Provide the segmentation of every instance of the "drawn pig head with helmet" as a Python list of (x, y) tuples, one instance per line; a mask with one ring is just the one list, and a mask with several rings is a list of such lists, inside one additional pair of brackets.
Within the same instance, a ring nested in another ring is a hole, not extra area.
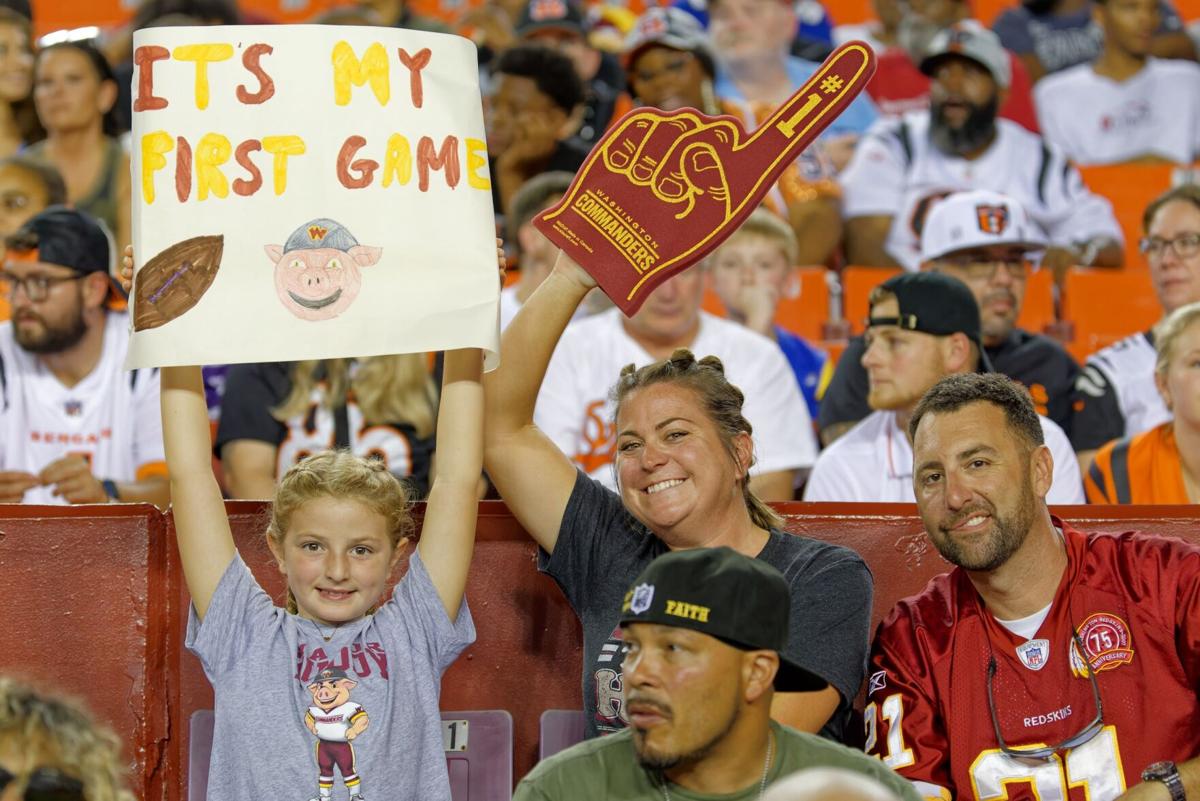
[(332, 319), (347, 309), (359, 294), (361, 286), (361, 269), (375, 264), (381, 256), (382, 248), (360, 245), (346, 227), (331, 219), (317, 218), (301, 226), (293, 232), (284, 245), (267, 245), (264, 250), (275, 265), (274, 281), (279, 299), (286, 308), (299, 318), (312, 321)]

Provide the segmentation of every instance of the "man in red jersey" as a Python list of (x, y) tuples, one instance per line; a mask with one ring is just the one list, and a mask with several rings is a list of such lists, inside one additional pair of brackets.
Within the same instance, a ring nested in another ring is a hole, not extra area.
[(933, 580), (920, 595), (901, 601), (883, 623), (874, 644), (865, 713), (867, 749), (907, 779), (928, 799), (1033, 801), (1198, 801), (1200, 786), (1200, 547), (1138, 533), (1086, 534), (1050, 514), (1045, 504), (1053, 467), (1031, 399), (1023, 388), (999, 374), (953, 375), (934, 386), (919, 403), (909, 422), (914, 448), (914, 487), (919, 511), (932, 543), (957, 568)]

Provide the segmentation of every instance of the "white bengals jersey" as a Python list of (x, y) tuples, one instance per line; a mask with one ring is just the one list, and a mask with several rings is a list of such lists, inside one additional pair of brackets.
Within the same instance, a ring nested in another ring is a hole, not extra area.
[[(0, 470), (37, 474), (51, 463), (69, 454), (80, 454), (91, 463), (95, 477), (122, 482), (165, 472), (159, 404), (160, 387), (158, 370), (146, 370), (123, 371), (129, 338), (127, 314), (112, 312), (107, 313), (101, 359), (91, 373), (73, 387), (64, 387), (37, 357), (17, 345), (11, 322), (0, 323)], [(23, 503), (62, 504), (66, 501), (52, 495), (52, 487), (35, 487), (24, 494)]]
[(1072, 428), (1072, 443), (1076, 450), (1093, 450), (1114, 439), (1137, 434), (1155, 427), (1173, 418), (1155, 387), (1154, 372), (1156, 356), (1152, 332), (1133, 334), (1101, 350), (1089, 357), (1076, 380), (1077, 407)]
[(360, 704), (349, 701), (327, 711), (317, 706), (310, 706), (307, 711), (313, 718), (316, 730), (316, 736), (322, 741), (347, 742), (347, 733), (359, 716), (366, 714)]
[(870, 216), (892, 216), (885, 248), (907, 270), (916, 270), (920, 264), (919, 245), (923, 224), (932, 206), (950, 193), (983, 188), (1005, 194), (1019, 201), (1052, 245), (1067, 246), (1103, 236), (1123, 243), (1123, 237), (1108, 200), (1089, 191), (1078, 172), (1059, 150), (1014, 122), (998, 118), (996, 138), (986, 152), (973, 161), (945, 155), (930, 142), (930, 111), (919, 111), (875, 123), (856, 148), (851, 162), (838, 178), (843, 190), (843, 216), (847, 219)]

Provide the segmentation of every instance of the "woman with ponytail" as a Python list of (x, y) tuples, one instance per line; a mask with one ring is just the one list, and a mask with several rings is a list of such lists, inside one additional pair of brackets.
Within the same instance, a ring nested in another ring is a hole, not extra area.
[(616, 493), (586, 475), (535, 426), (532, 413), (550, 357), (571, 316), (596, 282), (562, 253), (552, 273), (523, 306), (503, 335), (501, 367), (485, 377), (485, 468), (503, 498), (540, 547), (539, 567), (557, 581), (581, 621), (584, 633), (583, 700), (588, 736), (622, 729), (628, 721), (623, 706), (619, 620), (623, 604), (639, 603), (624, 593), (647, 564), (666, 550), (725, 546), (770, 563), (784, 574), (792, 589), (788, 657), (829, 683), (826, 688), (812, 692), (777, 693), (771, 709), (773, 717), (796, 728), (840, 740), (864, 674), (872, 596), (871, 576), (860, 557), (848, 549), (782, 532), (782, 519), (751, 491), (748, 473), (754, 461), (753, 429), (742, 412), (744, 394), (727, 380), (720, 359), (677, 349), (669, 358), (637, 369), (632, 364), (613, 377)]

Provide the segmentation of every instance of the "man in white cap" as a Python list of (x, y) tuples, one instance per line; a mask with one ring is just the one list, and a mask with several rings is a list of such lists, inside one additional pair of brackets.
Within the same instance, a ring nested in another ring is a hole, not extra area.
[[(980, 306), (983, 346), (994, 370), (1017, 380), (1029, 389), (1038, 410), (1072, 437), (1076, 378), (1081, 368), (1057, 340), (1016, 327), (1023, 304), (1031, 256), (1045, 245), (1041, 232), (1018, 201), (995, 192), (978, 190), (956, 193), (937, 203), (927, 217), (921, 240), (921, 268), (944, 272), (966, 283)], [(819, 423), (826, 445), (870, 413), (867, 375), (860, 363), (866, 348), (861, 337), (850, 341), (822, 398)]]
[(1122, 235), (1108, 201), (1088, 191), (1079, 173), (1055, 147), (1011, 121), (996, 118), (1011, 81), (1010, 60), (994, 34), (973, 24), (960, 23), (938, 33), (919, 68), (932, 78), (929, 111), (911, 112), (900, 119), (877, 123), (856, 149), (851, 162), (839, 177), (843, 190), (843, 215), (846, 220), (846, 253), (849, 264), (917, 269), (920, 259), (919, 235), (933, 203), (951, 192), (980, 188), (1003, 192), (1022, 203), (1049, 243), (1042, 263), (1059, 274), (1071, 265), (1118, 267), (1122, 262)]

